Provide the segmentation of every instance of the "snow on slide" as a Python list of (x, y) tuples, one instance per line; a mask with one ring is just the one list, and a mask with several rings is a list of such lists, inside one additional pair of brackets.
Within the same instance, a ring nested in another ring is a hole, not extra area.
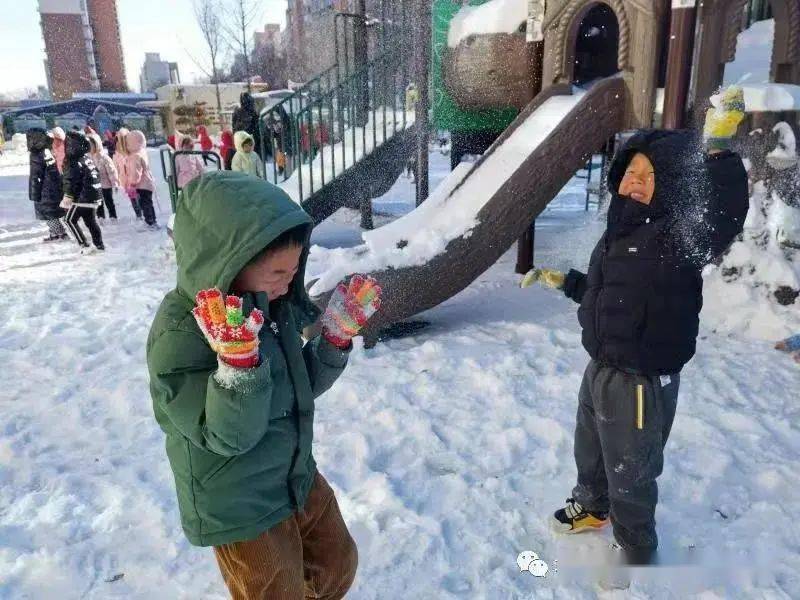
[(318, 279), (310, 290), (312, 295), (320, 295), (330, 290), (347, 275), (357, 272), (372, 272), (388, 268), (398, 268), (422, 265), (444, 252), (449, 242), (462, 236), (467, 236), (478, 223), (477, 214), (507, 180), (583, 98), (586, 92), (578, 91), (572, 95), (559, 95), (548, 99), (520, 125), (508, 139), (476, 165), (459, 165), (420, 207), (385, 227), (363, 234), (365, 244), (354, 248), (342, 249), (330, 249), (314, 246), (312, 252), (318, 264), (325, 264), (327, 269), (313, 276)]

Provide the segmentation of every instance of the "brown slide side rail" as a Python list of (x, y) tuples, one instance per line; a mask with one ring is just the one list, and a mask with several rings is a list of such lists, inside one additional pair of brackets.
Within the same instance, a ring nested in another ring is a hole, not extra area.
[[(597, 82), (543, 142), (532, 152), (478, 213), (478, 224), (467, 237), (460, 237), (450, 242), (445, 251), (424, 265), (371, 272), (384, 289), (382, 308), (370, 322), (365, 336), (371, 340), (380, 329), (434, 307), (460, 292), (496, 262), (516, 241), (578, 170), (585, 165), (589, 155), (603, 147), (607, 140), (624, 128), (625, 90), (622, 78), (612, 77)], [(473, 176), (480, 164), (550, 97), (572, 93), (568, 86), (555, 86), (543, 91), (527, 106), (466, 176), (464, 181)]]

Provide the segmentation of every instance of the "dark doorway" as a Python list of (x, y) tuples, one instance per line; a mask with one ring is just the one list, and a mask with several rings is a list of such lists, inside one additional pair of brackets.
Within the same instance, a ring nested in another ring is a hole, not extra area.
[(573, 80), (576, 85), (582, 85), (597, 79), (609, 76), (618, 72), (619, 27), (616, 16), (611, 8), (604, 4), (598, 4), (589, 11), (579, 26), (576, 40), (574, 73)]

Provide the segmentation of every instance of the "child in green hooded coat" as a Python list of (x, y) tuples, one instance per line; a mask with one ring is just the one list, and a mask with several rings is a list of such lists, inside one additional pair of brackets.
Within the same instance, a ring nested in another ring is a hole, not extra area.
[(281, 190), (265, 181), (223, 170), (190, 181), (177, 208), (174, 229), (177, 263), (177, 284), (165, 297), (154, 320), (147, 343), (147, 358), (155, 417), (166, 436), (166, 453), (173, 471), (184, 533), (192, 544), (213, 547), (223, 578), (235, 598), (303, 599), (307, 587), (319, 597), (342, 598), (354, 580), (358, 553), (341, 515), (333, 491), (318, 470), (312, 452), (315, 400), (330, 388), (346, 366), (352, 339), (380, 305), (380, 289), (373, 280), (354, 276), (350, 286), (338, 286), (322, 319), (322, 335), (305, 343), (300, 332), (320, 316), (303, 287), (312, 223), (310, 217)]

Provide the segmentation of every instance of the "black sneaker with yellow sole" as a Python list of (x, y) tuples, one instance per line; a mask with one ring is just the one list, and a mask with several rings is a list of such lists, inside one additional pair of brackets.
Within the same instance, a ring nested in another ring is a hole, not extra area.
[(554, 530), (560, 533), (571, 534), (579, 533), (589, 530), (597, 530), (602, 528), (609, 523), (609, 517), (607, 512), (593, 512), (587, 511), (577, 502), (572, 498), (567, 498), (565, 507), (558, 510), (554, 513), (552, 520), (552, 526)]

